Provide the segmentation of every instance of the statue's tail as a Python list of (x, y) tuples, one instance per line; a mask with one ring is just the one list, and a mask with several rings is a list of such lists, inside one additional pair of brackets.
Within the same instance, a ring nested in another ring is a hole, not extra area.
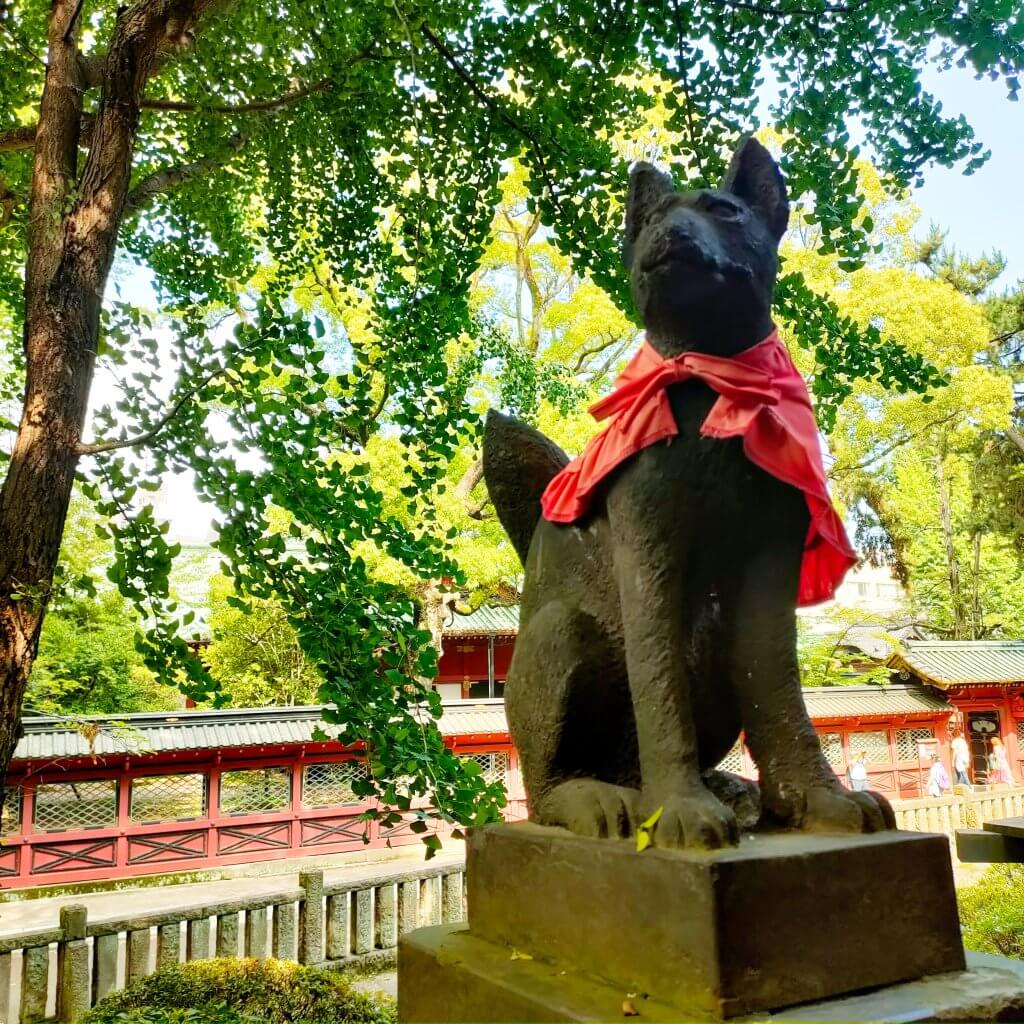
[(541, 496), (550, 481), (569, 461), (565, 453), (540, 432), (513, 418), (492, 410), (487, 415), (483, 447), (483, 468), (487, 488), (501, 523), (524, 565), (534, 531), (541, 515)]

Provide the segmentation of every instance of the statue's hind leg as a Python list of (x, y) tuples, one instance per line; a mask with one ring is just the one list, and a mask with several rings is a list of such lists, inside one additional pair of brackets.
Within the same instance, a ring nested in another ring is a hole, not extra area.
[(506, 705), (512, 736), (521, 760), (531, 819), (541, 824), (563, 826), (579, 834), (595, 836), (629, 836), (635, 827), (638, 775), (635, 748), (635, 736), (624, 673), (602, 628), (594, 619), (553, 600), (534, 613), (520, 633), (506, 687)]

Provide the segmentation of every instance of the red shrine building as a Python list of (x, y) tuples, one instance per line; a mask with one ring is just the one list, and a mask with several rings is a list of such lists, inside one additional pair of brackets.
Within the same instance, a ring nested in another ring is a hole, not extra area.
[(445, 625), (443, 651), (434, 685), (443, 699), (464, 699), (502, 697), (518, 630), (519, 610), (517, 606), (485, 606), (467, 615), (453, 614)]
[[(190, 871), (257, 861), (330, 854), (419, 842), (408, 819), (389, 829), (360, 817), (372, 804), (354, 794), (351, 784), (368, 772), (360, 752), (319, 738), (320, 707), (270, 708), (129, 715), (72, 722), (41, 716), (28, 717), (9, 772), (0, 846), (0, 888), (17, 888)], [(991, 736), (1003, 739), (1016, 780), (1024, 780), (1024, 641), (968, 643), (907, 640), (888, 659), (893, 682), (885, 686), (830, 686), (804, 689), (804, 699), (827, 758), (842, 778), (855, 754), (864, 751), (870, 786), (895, 799), (923, 796), (932, 752), (949, 762), (949, 741), (958, 725), (970, 739), (973, 783), (985, 786)], [(505, 783), (510, 819), (526, 815), (517, 754), (510, 740), (502, 697), (518, 626), (517, 608), (487, 608), (449, 622), (436, 684), (445, 706), (439, 725), (449, 747), (460, 756), (477, 760), (487, 778)], [(737, 744), (720, 766), (752, 777), (757, 772), (742, 744)]]
[(1000, 738), (1005, 748), (1016, 783), (1024, 782), (1024, 640), (972, 641), (917, 641), (905, 641), (886, 661), (898, 681), (925, 687), (944, 698), (954, 708), (947, 727), (961, 729), (968, 741), (971, 755), (970, 777), (975, 784), (986, 784), (988, 771), (988, 756), (993, 738)]

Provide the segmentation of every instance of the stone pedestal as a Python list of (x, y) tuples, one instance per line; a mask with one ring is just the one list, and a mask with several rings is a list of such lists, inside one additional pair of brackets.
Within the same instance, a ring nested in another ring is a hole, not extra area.
[(399, 953), (399, 1011), (402, 1021), (527, 1021), (612, 1019), (635, 1009), (648, 1019), (719, 1019), (757, 1013), (965, 969), (946, 837), (894, 832), (866, 836), (782, 834), (746, 836), (738, 848), (713, 852), (637, 851), (633, 842), (583, 839), (564, 831), (523, 824), (485, 826), (469, 835), (467, 870), (469, 925), (416, 931), (402, 941)]

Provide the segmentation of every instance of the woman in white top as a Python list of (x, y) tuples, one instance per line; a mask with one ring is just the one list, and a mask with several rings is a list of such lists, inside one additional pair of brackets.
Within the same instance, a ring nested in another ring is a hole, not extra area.
[(951, 744), (952, 761), (954, 772), (955, 784), (959, 785), (970, 786), (970, 781), (967, 773), (970, 761), (970, 756), (968, 744), (962, 732), (958, 731), (954, 734)]
[(855, 756), (854, 762), (850, 765), (848, 772), (850, 784), (850, 789), (857, 791), (866, 791), (868, 787), (867, 773), (865, 761), (865, 751), (859, 751)]

